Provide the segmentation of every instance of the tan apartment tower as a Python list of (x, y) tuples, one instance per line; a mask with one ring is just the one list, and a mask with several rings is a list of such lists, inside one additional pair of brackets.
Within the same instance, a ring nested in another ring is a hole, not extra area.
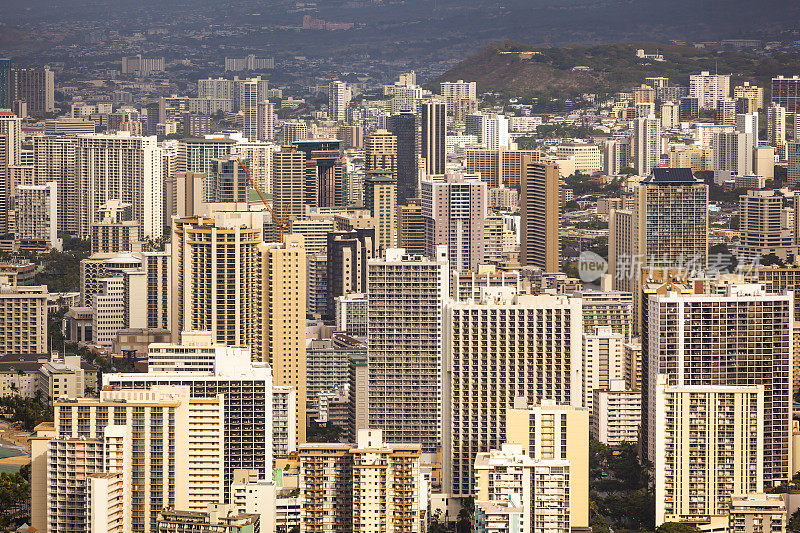
[(538, 266), (546, 272), (555, 272), (559, 270), (560, 253), (559, 232), (559, 170), (557, 164), (536, 162), (529, 158), (524, 158), (521, 190), (521, 231), (520, 264), (524, 266)]

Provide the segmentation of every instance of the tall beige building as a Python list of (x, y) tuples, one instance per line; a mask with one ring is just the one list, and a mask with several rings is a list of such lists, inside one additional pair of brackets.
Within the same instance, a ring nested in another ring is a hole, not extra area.
[(284, 147), (280, 151), (273, 154), (272, 167), (272, 180), (273, 208), (278, 217), (286, 212), (290, 221), (303, 218), (304, 214), (305, 166), (305, 153), (294, 148)]
[(273, 381), (276, 386), (293, 386), (296, 391), (296, 417), (297, 423), (296, 442), (301, 443), (306, 441), (306, 277), (306, 254), (303, 237), (299, 235), (285, 235), (283, 243), (259, 244), (263, 290), (261, 297), (262, 308), (259, 314), (262, 318), (263, 345), (262, 360), (269, 363), (273, 370)]
[(263, 340), (261, 328), (262, 284), (261, 258), (259, 247), (263, 240), (263, 214), (259, 212), (237, 211), (216, 211), (210, 217), (196, 216), (175, 219), (173, 223), (172, 254), (172, 292), (174, 297), (172, 327), (173, 339), (177, 340), (182, 331), (212, 331), (215, 342), (231, 345), (249, 345), (255, 354), (260, 354)]
[(425, 529), (426, 499), (420, 473), (420, 446), (411, 444), (389, 444), (384, 442), (380, 430), (360, 429), (355, 444), (300, 444), (298, 451), (300, 466), (299, 486), (301, 511), (300, 532), (305, 533), (351, 532), (356, 533), (422, 533)]
[(384, 250), (397, 247), (397, 182), (393, 174), (397, 171), (385, 170), (367, 170), (364, 182), (364, 207), (368, 209), (377, 222), (376, 235), (376, 241), (379, 249)]
[(582, 405), (593, 412), (594, 391), (609, 389), (611, 381), (625, 379), (625, 362), (623, 345), (624, 339), (622, 335), (614, 332), (610, 326), (595, 326), (594, 332), (583, 334), (582, 352), (583, 357), (582, 368), (582, 384), (583, 392)]
[(533, 162), (529, 157), (523, 160), (523, 169), (521, 189), (521, 241), (519, 261), (522, 266), (537, 266), (548, 272), (555, 272), (559, 270), (560, 258), (559, 223), (559, 170), (557, 164)]
[(391, 177), (397, 180), (397, 137), (386, 130), (378, 130), (365, 137), (364, 144), (364, 167), (365, 171), (376, 170), (386, 170), (391, 171)]
[(553, 400), (563, 404), (581, 405), (581, 300), (558, 296), (517, 295), (513, 287), (483, 289), (483, 299), (479, 301), (451, 302), (445, 305), (444, 338), (445, 371), (444, 378), (444, 417), (443, 470), (446, 492), (460, 498), (471, 495), (473, 479), (472, 466), (476, 453), (498, 449), (505, 442), (511, 425), (507, 418), (508, 410), (514, 408), (514, 396), (526, 396), (533, 404), (543, 400)]
[(55, 403), (54, 429), (42, 428), (32, 442), (32, 521), (37, 530), (50, 532), (87, 531), (94, 533), (109, 531), (150, 533), (155, 530), (158, 513), (165, 507), (189, 510), (202, 510), (210, 503), (218, 503), (223, 496), (224, 397), (191, 399), (188, 387), (154, 387), (146, 391), (102, 391), (99, 398), (81, 398)]
[(0, 329), (3, 333), (0, 337), (0, 355), (44, 354), (48, 353), (47, 332), (47, 305), (48, 295), (47, 286), (20, 286), (2, 285), (0, 289)]
[(764, 473), (764, 385), (753, 386), (669, 385), (669, 376), (659, 374), (655, 397), (656, 425), (655, 479), (656, 493), (656, 527), (665, 522), (685, 522), (707, 523), (728, 512), (732, 495), (763, 491)]
[(588, 409), (566, 405), (557, 405), (553, 400), (544, 400), (538, 405), (524, 408), (524, 399), (519, 399), (518, 409), (510, 409), (507, 414), (507, 442), (522, 445), (523, 453), (538, 461), (565, 459), (569, 462), (570, 473), (569, 486), (571, 527), (576, 528), (589, 527), (589, 413)]
[(40, 183), (52, 180), (57, 181), (58, 215), (57, 228), (59, 232), (66, 232), (76, 236), (78, 232), (78, 188), (75, 161), (75, 153), (77, 142), (75, 138), (59, 135), (45, 135), (34, 137), (34, 167), (36, 175), (35, 182)]

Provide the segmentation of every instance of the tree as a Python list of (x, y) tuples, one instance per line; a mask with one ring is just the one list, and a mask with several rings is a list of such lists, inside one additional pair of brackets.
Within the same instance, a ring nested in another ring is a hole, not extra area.
[(428, 533), (447, 533), (447, 528), (445, 524), (441, 520), (441, 510), (437, 510), (432, 516), (428, 529)]
[(456, 528), (457, 533), (468, 533), (472, 530), (474, 511), (474, 500), (471, 496), (462, 500), (462, 507), (457, 517)]
[(790, 518), (787, 525), (788, 530), (796, 532), (800, 532), (800, 509), (799, 509), (793, 513)]
[(697, 527), (691, 524), (676, 522), (665, 522), (656, 528), (656, 533), (699, 533), (700, 531)]

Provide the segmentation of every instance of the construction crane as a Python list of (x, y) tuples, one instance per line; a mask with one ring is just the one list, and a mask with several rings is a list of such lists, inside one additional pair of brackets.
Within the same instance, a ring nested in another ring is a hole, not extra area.
[(279, 242), (284, 243), (284, 233), (289, 230), (288, 204), (283, 206), (283, 208), (280, 219), (275, 213), (265, 195), (256, 184), (249, 169), (241, 159), (237, 157), (237, 161), (244, 171), (252, 187), (257, 193), (268, 210), (272, 218), (273, 222), (279, 229)]

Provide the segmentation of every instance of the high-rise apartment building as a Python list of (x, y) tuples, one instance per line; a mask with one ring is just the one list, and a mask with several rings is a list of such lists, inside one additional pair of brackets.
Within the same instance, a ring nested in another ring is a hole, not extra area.
[(91, 224), (99, 220), (99, 207), (111, 200), (117, 200), (132, 204), (132, 218), (140, 222), (143, 237), (160, 238), (163, 234), (163, 179), (162, 152), (155, 137), (141, 137), (131, 136), (125, 132), (119, 132), (115, 135), (99, 134), (78, 135), (75, 155), (78, 187), (78, 235), (89, 239), (91, 232)]
[(329, 117), (333, 120), (340, 122), (344, 121), (347, 107), (352, 97), (352, 92), (345, 82), (337, 81), (333, 81), (329, 84), (328, 91), (328, 99)]
[(57, 183), (57, 229), (59, 233), (78, 234), (78, 187), (75, 161), (75, 154), (77, 143), (76, 138), (59, 135), (45, 135), (34, 137), (34, 158), (35, 182), (40, 183), (52, 180)]
[(791, 399), (793, 335), (793, 298), (791, 294), (767, 294), (761, 285), (732, 285), (724, 295), (690, 295), (674, 292), (651, 296), (648, 304), (647, 331), (643, 336), (642, 357), (648, 363), (643, 367), (642, 402), (643, 412), (641, 444), (647, 460), (658, 460), (659, 432), (663, 430), (657, 418), (657, 379), (659, 374), (666, 374), (670, 387), (731, 385), (742, 386), (761, 385), (764, 390), (764, 434), (763, 448), (765, 486), (773, 486), (791, 477), (789, 459), (791, 451)]
[(333, 139), (312, 139), (308, 140), (296, 141), (292, 144), (298, 151), (305, 153), (305, 181), (304, 200), (305, 204), (314, 207), (344, 207), (346, 203), (345, 181), (344, 177), (345, 171), (340, 149), (340, 141)]
[(730, 75), (716, 74), (711, 75), (709, 71), (704, 71), (697, 75), (690, 75), (690, 84), (689, 95), (694, 98), (698, 98), (699, 109), (716, 109), (718, 102), (722, 99), (730, 96)]
[(0, 338), (0, 355), (21, 354), (48, 354), (47, 325), (47, 305), (48, 295), (47, 286), (23, 286), (1, 285), (0, 290), (0, 331), (5, 332)]
[(603, 149), (603, 170), (606, 175), (618, 175), (622, 169), (630, 167), (631, 157), (631, 141), (627, 138), (611, 139), (604, 142)]
[(446, 103), (437, 101), (426, 101), (421, 103), (420, 108), (421, 136), (421, 146), (420, 155), (425, 161), (425, 172), (428, 176), (445, 174), (446, 157), (445, 148), (446, 126)]
[(535, 162), (539, 161), (539, 152), (534, 150), (481, 150), (466, 150), (466, 172), (470, 174), (480, 173), (481, 180), (485, 182), (490, 189), (499, 187), (520, 188), (523, 170), (523, 159), (529, 157), (531, 161)]
[(0, 231), (4, 234), (8, 233), (10, 212), (12, 208), (12, 180), (9, 167), (21, 164), (21, 143), (22, 139), (21, 126), (21, 119), (9, 110), (0, 109)]
[(721, 185), (726, 181), (736, 177), (749, 176), (753, 174), (753, 157), (754, 139), (751, 133), (735, 132), (714, 134), (713, 141), (714, 181), (716, 185)]
[(273, 458), (281, 456), (273, 441), (273, 384), (271, 367), (265, 363), (251, 361), (251, 349), (241, 346), (226, 346), (212, 341), (210, 332), (182, 332), (181, 344), (153, 343), (148, 350), (148, 373), (103, 374), (103, 385), (122, 390), (148, 390), (155, 386), (188, 387), (191, 398), (216, 398), (218, 394), (224, 397), (224, 493), (226, 502), (236, 469), (257, 470), (261, 479), (271, 477)]
[(396, 199), (397, 183), (390, 170), (367, 170), (364, 182), (364, 207), (370, 210), (371, 215), (376, 221), (375, 239), (379, 249), (384, 250), (397, 247), (397, 203)]
[(327, 283), (325, 316), (332, 318), (335, 314), (335, 298), (353, 293), (365, 293), (367, 289), (368, 261), (377, 257), (378, 245), (374, 228), (360, 228), (352, 231), (327, 233), (327, 266), (326, 275)]
[(476, 176), (449, 174), (442, 180), (423, 180), (421, 190), (421, 205), (425, 231), (425, 253), (432, 257), (435, 253), (436, 247), (442, 245), (447, 246), (448, 257), (452, 270), (474, 270), (484, 259), (484, 226), (487, 210), (487, 185)]
[(208, 178), (213, 171), (213, 160), (229, 156), (236, 142), (235, 140), (225, 137), (215, 137), (204, 138), (191, 138), (183, 139), (179, 142), (178, 149), (176, 172), (186, 172), (203, 173)]
[(539, 163), (527, 158), (523, 162), (523, 169), (521, 195), (521, 242), (519, 260), (520, 264), (526, 266), (537, 266), (548, 272), (555, 272), (559, 270), (560, 257), (559, 220), (559, 169), (555, 163)]
[[(250, 185), (247, 175), (239, 162), (239, 156), (230, 156), (212, 160), (212, 174), (208, 177), (206, 195), (209, 201), (215, 203), (230, 203), (247, 204), (249, 199), (248, 193)], [(246, 159), (241, 162), (249, 169), (250, 161)]]
[(300, 443), (306, 442), (306, 337), (305, 333), (306, 317), (306, 253), (301, 235), (285, 235), (283, 243), (269, 243), (259, 245), (261, 268), (259, 273), (263, 284), (263, 291), (260, 296), (261, 310), (257, 311), (262, 324), (263, 347), (262, 360), (269, 363), (273, 370), (275, 385), (295, 387), (296, 393), (296, 418), (297, 422), (296, 441)]
[(509, 149), (509, 127), (508, 118), (503, 115), (489, 114), (481, 112), (465, 116), (466, 128), (466, 134), (475, 135), (480, 143), (484, 145), (487, 150)]
[[(638, 294), (640, 267), (653, 268), (680, 268), (691, 271), (705, 269), (708, 263), (708, 186), (700, 180), (695, 178), (689, 168), (655, 168), (650, 175), (641, 182), (637, 190), (636, 208), (632, 211), (615, 211), (611, 217), (609, 247), (609, 271), (616, 289)], [(634, 324), (636, 329), (639, 301), (634, 296)]]
[(745, 81), (742, 85), (735, 86), (733, 92), (734, 99), (745, 98), (754, 100), (755, 104), (755, 110), (753, 111), (759, 110), (764, 108), (764, 88), (753, 85), (749, 82)]
[[(472, 492), (473, 477), (472, 466), (476, 453), (498, 449), (506, 440), (510, 425), (506, 411), (514, 408), (514, 396), (525, 396), (532, 404), (547, 399), (563, 404), (581, 405), (581, 319), (580, 300), (559, 296), (545, 296), (517, 295), (513, 287), (498, 288), (483, 288), (483, 299), (447, 303), (444, 312), (444, 352), (445, 362), (444, 385), (444, 421), (443, 466), (446, 492), (458, 497), (468, 497)], [(540, 344), (548, 347), (546, 355), (536, 347)]]
[(590, 414), (594, 412), (593, 405), (595, 391), (609, 389), (611, 382), (617, 380), (624, 380), (625, 374), (625, 365), (623, 344), (625, 339), (622, 334), (614, 332), (610, 326), (596, 326), (593, 332), (583, 334), (582, 354), (583, 358), (582, 367), (582, 405), (590, 410)]
[(418, 180), (417, 118), (415, 114), (407, 111), (387, 117), (387, 128), (396, 138), (397, 154), (396, 158), (397, 174), (397, 199), (398, 205), (405, 205), (408, 199), (417, 197), (418, 191)]
[(670, 378), (663, 374), (658, 376), (654, 405), (656, 428), (655, 466), (656, 510), (655, 522), (657, 526), (665, 522), (680, 522), (710, 523), (712, 518), (727, 514), (733, 494), (763, 492), (764, 474), (764, 447), (765, 413), (763, 385), (740, 386), (728, 385), (669, 385)]
[(626, 443), (634, 443), (638, 442), (641, 420), (641, 391), (626, 389), (626, 381), (611, 380), (607, 388), (594, 390), (590, 427), (592, 437), (605, 444), (612, 446), (616, 446)]
[(786, 124), (786, 109), (774, 103), (767, 108), (767, 140), (768, 144), (776, 149), (779, 153), (783, 153), (785, 149), (786, 138), (785, 134)]
[(20, 101), (25, 101), (28, 113), (39, 116), (55, 112), (54, 95), (54, 72), (47, 69), (15, 69), (11, 69), (11, 102)]
[(388, 443), (383, 440), (382, 431), (373, 429), (360, 429), (357, 434), (356, 442), (351, 444), (317, 443), (300, 445), (298, 451), (300, 465), (299, 484), (301, 510), (300, 533), (322, 533), (338, 531), (351, 531), (355, 533), (382, 531), (389, 533), (422, 533), (425, 529), (423, 517), (425, 516), (423, 486), (420, 470), (421, 446), (413, 444)]
[(446, 248), (438, 247), (434, 258), (406, 255), (402, 249), (388, 249), (384, 258), (371, 260), (368, 264), (368, 286), (369, 390), (369, 427), (381, 429), (387, 442), (411, 442), (421, 444), (424, 452), (433, 452), (441, 445), (442, 427), (442, 334), (443, 330), (442, 319), (443, 305), (448, 293), (449, 273)]
[(538, 405), (524, 407), (524, 400), (520, 398), (518, 407), (507, 412), (507, 442), (522, 445), (523, 452), (535, 460), (568, 460), (570, 469), (570, 478), (567, 484), (570, 494), (570, 516), (572, 527), (588, 527), (589, 515), (588, 451), (589, 447), (589, 413), (587, 409), (568, 405), (559, 405), (551, 400), (544, 400)]
[(661, 133), (661, 121), (653, 115), (640, 117), (633, 120), (633, 135), (632, 139), (633, 155), (633, 166), (637, 174), (644, 176), (649, 175), (652, 169), (659, 166), (662, 152)]
[(789, 251), (795, 244), (794, 229), (781, 222), (784, 211), (784, 197), (770, 190), (749, 190), (746, 194), (739, 197), (740, 230), (741, 236), (738, 253), (739, 257), (751, 259), (769, 254), (775, 254), (781, 257), (786, 257)]
[(51, 181), (41, 185), (17, 185), (14, 203), (15, 217), (15, 239), (24, 243), (39, 243), (51, 249), (61, 250), (62, 242), (57, 236), (57, 182)]
[(12, 104), (11, 97), (11, 60), (7, 58), (0, 58), (0, 108), (5, 109), (10, 109)]
[(425, 221), (422, 215), (421, 200), (412, 198), (407, 200), (406, 205), (398, 205), (398, 246), (406, 250), (409, 255), (423, 255), (425, 252)]
[(796, 75), (790, 78), (780, 76), (772, 78), (771, 83), (771, 101), (773, 105), (777, 104), (785, 109), (787, 113), (793, 114), (800, 111), (800, 76)]
[(628, 342), (632, 339), (633, 319), (633, 298), (631, 293), (618, 291), (594, 291), (587, 290), (573, 293), (573, 297), (580, 297), (582, 301), (583, 327), (583, 332), (587, 334), (594, 334), (597, 327), (610, 327), (612, 332), (622, 335), (623, 342)]
[[(144, 391), (101, 391), (100, 398), (80, 398), (54, 402), (55, 435), (50, 439), (43, 437), (32, 445), (33, 461), (43, 466), (32, 470), (32, 476), (37, 477), (36, 485), (47, 487), (46, 491), (32, 491), (32, 504), (38, 507), (33, 519), (43, 531), (74, 531), (77, 524), (82, 531), (107, 531), (102, 526), (93, 529), (92, 522), (106, 514), (97, 512), (98, 508), (109, 510), (124, 509), (121, 514), (114, 512), (123, 525), (118, 531), (155, 533), (158, 513), (164, 508), (177, 508), (195, 511), (220, 501), (223, 495), (224, 400), (221, 396), (199, 399), (191, 398), (188, 387), (156, 387)], [(116, 481), (111, 484), (96, 484), (87, 479), (89, 475), (103, 473)]]
[(304, 213), (305, 183), (305, 166), (306, 160), (305, 153), (294, 148), (282, 147), (280, 151), (273, 154), (272, 167), (272, 180), (273, 208), (277, 216), (281, 216), (285, 211), (290, 221), (302, 218)]
[(262, 316), (262, 277), (259, 247), (263, 240), (263, 217), (260, 212), (234, 211), (218, 211), (209, 217), (197, 216), (174, 219), (171, 250), (173, 275), (172, 288), (174, 300), (172, 324), (173, 339), (178, 339), (182, 331), (212, 331), (215, 342), (233, 346), (246, 345), (252, 347), (255, 358), (260, 356), (262, 344), (261, 320)]
[(378, 130), (365, 137), (364, 146), (364, 168), (366, 171), (377, 170), (385, 170), (390, 171), (393, 178), (397, 179), (397, 158), (398, 152), (397, 141), (397, 137), (386, 130)]
[(536, 533), (569, 533), (575, 525), (575, 518), (571, 514), (571, 503), (575, 496), (571, 491), (570, 484), (574, 476), (570, 463), (562, 459), (535, 460), (526, 454), (519, 444), (503, 444), (501, 448), (477, 454), (474, 460), (475, 478), (474, 483), (476, 532), (491, 531), (512, 531)]

